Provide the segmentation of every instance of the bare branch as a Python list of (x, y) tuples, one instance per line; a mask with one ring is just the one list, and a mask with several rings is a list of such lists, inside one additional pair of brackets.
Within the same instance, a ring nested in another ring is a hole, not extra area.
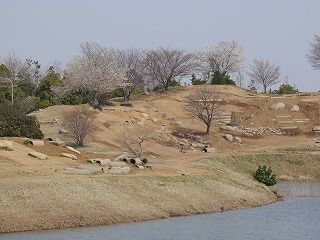
[(309, 54), (306, 55), (308, 60), (308, 61), (315, 70), (319, 70), (320, 68), (320, 36), (316, 35), (314, 35), (314, 42), (309, 42), (310, 49), (309, 50)]
[(191, 115), (195, 117), (201, 121), (205, 124), (207, 128), (206, 130), (206, 134), (209, 134), (211, 123), (213, 119), (213, 117), (220, 105), (223, 101), (221, 97), (223, 96), (217, 91), (217, 89), (213, 86), (209, 86), (205, 87), (201, 87), (195, 90), (196, 91), (187, 96), (187, 104), (188, 102), (186, 109)]
[(250, 65), (250, 72), (248, 72), (248, 74), (254, 82), (258, 83), (258, 84), (262, 85), (265, 93), (267, 92), (267, 87), (274, 85), (280, 82), (278, 79), (279, 79), (280, 75), (280, 67), (275, 65), (264, 59), (254, 59), (253, 64), (254, 62), (254, 65)]

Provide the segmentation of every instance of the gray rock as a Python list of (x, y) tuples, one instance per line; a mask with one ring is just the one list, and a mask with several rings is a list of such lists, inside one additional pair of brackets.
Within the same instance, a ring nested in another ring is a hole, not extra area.
[(233, 136), (230, 134), (226, 134), (223, 136), (227, 141), (232, 142), (234, 141), (234, 136)]
[(291, 112), (299, 112), (300, 111), (300, 107), (297, 105), (293, 105), (291, 109)]
[(60, 155), (61, 157), (70, 158), (68, 159), (76, 160), (77, 158), (78, 157), (72, 154), (66, 153), (61, 153)]
[(236, 131), (236, 128), (231, 126), (225, 125), (224, 126), (220, 126), (220, 129), (226, 131)]
[(244, 141), (239, 137), (234, 137), (234, 141), (240, 144), (244, 143)]
[(42, 153), (36, 152), (30, 152), (28, 155), (41, 160), (46, 160), (47, 159), (47, 155), (46, 155)]
[(10, 141), (4, 140), (0, 140), (0, 149), (8, 150), (9, 151), (13, 151), (13, 143)]
[(313, 130), (312, 128), (313, 132), (320, 132), (320, 126), (315, 126), (314, 128), (313, 126)]
[(123, 153), (115, 158), (116, 161), (123, 160), (123, 159), (127, 159), (128, 157), (128, 153), (127, 152), (123, 152)]
[(270, 106), (270, 109), (273, 110), (280, 110), (284, 108), (286, 106), (284, 105), (286, 104), (280, 102), (276, 103)]

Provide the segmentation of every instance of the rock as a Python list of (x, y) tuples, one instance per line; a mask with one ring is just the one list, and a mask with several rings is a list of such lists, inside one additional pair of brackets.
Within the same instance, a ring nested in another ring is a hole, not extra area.
[(57, 124), (59, 125), (60, 124), (60, 120), (56, 118), (52, 120), (51, 123), (52, 125)]
[(165, 131), (166, 130), (166, 126), (164, 125), (163, 124), (160, 128), (160, 131)]
[(148, 115), (145, 113), (141, 113), (141, 114), (144, 119), (148, 119)]
[(209, 147), (205, 144), (201, 143), (192, 143), (191, 146), (195, 148), (204, 148)]
[(72, 147), (68, 146), (65, 146), (67, 149), (80, 155), (81, 153), (81, 152), (77, 150)]
[(234, 141), (240, 144), (244, 143), (244, 141), (239, 137), (234, 137)]
[(136, 164), (137, 165), (142, 164), (142, 160), (139, 158), (133, 158), (135, 159), (130, 159), (130, 163), (132, 164)]
[(32, 145), (33, 146), (38, 146), (36, 147), (40, 146), (44, 146), (44, 141), (40, 140), (29, 140), (29, 141)]
[(10, 141), (4, 140), (0, 140), (0, 149), (3, 149), (9, 151), (13, 151), (13, 143)]
[(28, 155), (41, 160), (46, 160), (47, 159), (47, 155), (46, 155), (42, 153), (36, 152), (30, 152)]
[(144, 166), (140, 165), (137, 165), (138, 168), (142, 170), (145, 169)]
[(105, 166), (110, 164), (111, 162), (111, 160), (109, 159), (97, 159), (96, 161), (96, 165), (97, 164), (100, 166)]
[(68, 131), (64, 129), (61, 128), (61, 130), (60, 128), (58, 133), (61, 134), (68, 134)]
[(280, 102), (278, 103), (276, 103), (270, 106), (270, 109), (273, 110), (280, 110), (284, 108), (285, 106), (285, 104)]
[(299, 112), (300, 111), (300, 107), (297, 105), (293, 105), (291, 109), (291, 112)]
[(317, 126), (313, 127), (312, 131), (318, 133), (320, 133), (320, 126)]
[(151, 120), (155, 123), (159, 123), (159, 120), (155, 118)]
[(108, 172), (111, 174), (125, 174), (130, 172), (131, 170), (131, 168), (127, 166), (123, 167), (112, 167)]
[(236, 128), (231, 126), (225, 125), (221, 126), (220, 125), (220, 129), (224, 131), (236, 131)]
[(226, 134), (223, 136), (227, 141), (232, 142), (234, 141), (234, 136), (233, 136), (230, 134)]
[(128, 153), (127, 152), (123, 152), (123, 153), (115, 158), (116, 161), (123, 160), (123, 159), (127, 159), (128, 157)]
[(193, 137), (192, 135), (192, 139), (197, 142), (199, 143), (203, 142), (202, 137), (198, 135), (194, 135)]
[(61, 153), (60, 155), (61, 157), (70, 158), (68, 159), (76, 160), (77, 158), (78, 157), (72, 154), (66, 153)]
[(162, 113), (161, 116), (161, 117), (166, 118), (167, 116), (167, 114), (166, 113)]

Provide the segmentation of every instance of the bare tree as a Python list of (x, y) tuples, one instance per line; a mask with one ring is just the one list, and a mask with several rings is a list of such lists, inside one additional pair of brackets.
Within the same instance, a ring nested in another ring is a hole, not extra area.
[(320, 36), (316, 35), (314, 35), (314, 42), (309, 42), (310, 47), (309, 52), (310, 53), (306, 55), (308, 60), (308, 61), (315, 70), (319, 70), (320, 68)]
[(123, 147), (135, 156), (137, 157), (141, 157), (146, 143), (146, 141), (151, 140), (153, 136), (152, 131), (143, 126), (137, 125), (132, 125), (134, 126), (130, 126), (124, 127), (123, 131), (120, 134), (117, 140), (120, 144)]
[(210, 80), (210, 76), (213, 75), (214, 77), (223, 76), (230, 73), (241, 72), (245, 67), (244, 63), (245, 59), (242, 47), (240, 46), (234, 41), (229, 42), (221, 41), (217, 46), (204, 48), (197, 51), (196, 55), (199, 62), (200, 69), (209, 77), (206, 78)]
[(129, 101), (131, 96), (132, 92), (138, 88), (142, 88), (144, 87), (144, 83), (142, 69), (143, 69), (142, 64), (142, 51), (134, 48), (129, 48), (131, 49), (119, 50), (117, 52), (117, 58), (120, 64), (120, 66), (126, 69), (126, 77), (120, 85), (120, 90), (123, 96), (125, 101)]
[(254, 59), (253, 64), (254, 65), (250, 65), (250, 72), (248, 72), (248, 74), (254, 82), (258, 83), (258, 84), (262, 85), (263, 88), (265, 93), (267, 92), (267, 87), (272, 86), (280, 82), (278, 79), (279, 79), (280, 75), (280, 67), (275, 65), (264, 59)]
[(122, 81), (126, 79), (126, 69), (122, 68), (116, 57), (114, 50), (103, 47), (93, 42), (86, 42), (80, 45), (81, 50), (81, 54), (74, 57), (67, 65), (65, 77), (66, 77), (62, 88), (56, 88), (55, 91), (60, 94), (66, 93), (72, 90), (85, 89), (90, 93), (90, 105), (94, 105), (97, 96), (116, 89)]
[(243, 87), (244, 83), (244, 79), (245, 77), (243, 73), (242, 72), (238, 72), (236, 76), (236, 80), (239, 87)]
[(165, 90), (168, 90), (170, 82), (175, 78), (190, 75), (192, 70), (196, 67), (195, 61), (192, 53), (188, 53), (184, 50), (164, 48), (165, 47), (161, 47), (155, 50), (150, 50), (145, 52), (144, 64), (146, 75), (151, 79), (149, 80), (154, 81), (161, 85)]
[(187, 105), (186, 109), (191, 115), (195, 117), (201, 121), (206, 125), (206, 134), (209, 134), (210, 130), (210, 128), (213, 118), (214, 114), (216, 114), (218, 109), (223, 101), (222, 101), (221, 97), (222, 95), (218, 92), (216, 88), (212, 86), (206, 86), (208, 87), (203, 87), (197, 88), (194, 92), (187, 96)]
[(87, 110), (82, 106), (78, 106), (69, 111), (64, 112), (62, 116), (62, 120), (64, 128), (68, 131), (68, 135), (74, 140), (77, 146), (83, 146), (84, 142), (85, 139), (96, 130), (93, 118), (90, 117), (90, 112)]
[(24, 66), (24, 64), (21, 58), (18, 57), (15, 53), (16, 52), (10, 52), (8, 56), (3, 59), (4, 64), (7, 66), (10, 71), (11, 76), (15, 79), (17, 79), (18, 74)]

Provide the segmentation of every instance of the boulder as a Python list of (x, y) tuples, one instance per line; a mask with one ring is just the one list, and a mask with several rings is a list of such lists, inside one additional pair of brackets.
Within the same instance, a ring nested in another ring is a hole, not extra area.
[(232, 142), (233, 142), (235, 138), (233, 138), (235, 137), (230, 134), (226, 134), (223, 136), (227, 141)]
[(74, 160), (78, 159), (76, 158), (78, 157), (72, 154), (65, 153), (61, 153), (60, 156), (63, 157), (68, 158)]
[(52, 141), (49, 141), (49, 143), (50, 143), (57, 146), (65, 146), (65, 142), (60, 140), (61, 139), (56, 139)]
[(148, 115), (145, 113), (141, 113), (142, 117), (146, 119), (148, 119)]
[(81, 153), (81, 152), (77, 150), (72, 147), (68, 146), (66, 146), (67, 149), (80, 155)]
[(111, 174), (125, 174), (130, 172), (131, 170), (131, 168), (127, 166), (123, 167), (112, 167), (108, 172)]
[(96, 160), (96, 163), (100, 166), (105, 166), (110, 164), (111, 160), (109, 159), (100, 159)]
[(270, 106), (270, 109), (273, 110), (280, 110), (284, 108), (285, 106), (285, 104), (281, 102), (277, 102), (279, 103), (276, 103)]
[(0, 140), (0, 149), (8, 150), (9, 151), (13, 151), (13, 143), (10, 141), (4, 140)]
[(291, 109), (291, 112), (299, 112), (300, 111), (300, 107), (297, 105), (293, 105)]
[(163, 124), (160, 128), (160, 131), (165, 131), (166, 130), (166, 126), (164, 125)]
[(28, 155), (41, 160), (46, 160), (47, 159), (47, 155), (43, 154), (44, 153), (35, 152), (32, 152), (28, 153)]
[(236, 128), (231, 126), (225, 125), (221, 126), (220, 125), (220, 129), (224, 131), (236, 131)]
[(234, 137), (234, 141), (240, 144), (244, 143), (244, 141), (239, 137)]
[(313, 130), (312, 128), (313, 132), (320, 133), (320, 126), (315, 126), (314, 128), (313, 126)]
[(195, 148), (205, 148), (208, 146), (206, 144), (200, 143), (192, 143), (191, 146)]

